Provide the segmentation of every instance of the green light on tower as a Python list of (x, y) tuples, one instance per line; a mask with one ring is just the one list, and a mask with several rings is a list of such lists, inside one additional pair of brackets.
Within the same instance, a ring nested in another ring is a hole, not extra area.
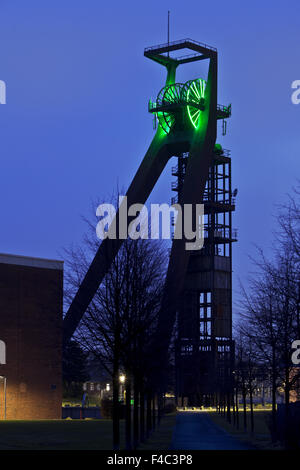
[(187, 107), (188, 114), (192, 124), (197, 129), (199, 124), (201, 111), (199, 108), (194, 107), (192, 103), (199, 104), (204, 101), (205, 88), (206, 84), (205, 80), (201, 79), (197, 79), (187, 83), (189, 84), (187, 92), (187, 102), (192, 104), (188, 104)]
[[(168, 135), (178, 121), (179, 127), (187, 128), (191, 123), (196, 130), (199, 126), (201, 113), (204, 109), (205, 98), (204, 100), (206, 81), (200, 78), (195, 80), (191, 80), (185, 83), (176, 83), (163, 87), (158, 94), (156, 101), (155, 103), (149, 102), (149, 111), (156, 114), (160, 126), (165, 133)], [(176, 126), (178, 129), (178, 124)]]
[(176, 83), (162, 88), (159, 93), (157, 97), (156, 103), (156, 107), (160, 108), (163, 110), (157, 113), (158, 120), (161, 127), (162, 127), (166, 134), (170, 134), (169, 133), (175, 122), (176, 118), (175, 116), (176, 112), (176, 108), (181, 105), (182, 98), (181, 97), (181, 92), (184, 85), (180, 83)]

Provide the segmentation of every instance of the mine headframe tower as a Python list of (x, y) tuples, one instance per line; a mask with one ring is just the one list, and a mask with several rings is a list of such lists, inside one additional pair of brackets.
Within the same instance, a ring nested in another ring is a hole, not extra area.
[[(209, 406), (217, 403), (228, 403), (232, 389), (232, 369), (234, 353), (234, 343), (232, 339), (232, 243), (237, 240), (237, 230), (232, 228), (232, 213), (235, 209), (235, 197), (236, 190), (232, 192), (231, 183), (231, 160), (229, 151), (216, 144), (214, 150), (208, 178), (202, 200), (204, 207), (204, 247), (200, 250), (191, 252), (182, 292), (177, 313), (177, 335), (175, 352), (176, 362), (176, 393), (178, 405), (200, 405)], [(172, 174), (177, 180), (172, 182), (172, 190), (178, 193), (172, 199), (172, 204), (181, 203), (183, 185), (189, 154), (185, 153), (178, 156), (178, 164), (172, 168)]]
[[(201, 401), (207, 396), (216, 394), (216, 390), (225, 391), (230, 373), (226, 357), (232, 354), (231, 323), (231, 244), (233, 240), (231, 225), (231, 213), (234, 207), (231, 196), (230, 177), (230, 157), (216, 143), (218, 119), (223, 121), (223, 131), (226, 131), (226, 120), (231, 114), (231, 106), (219, 105), (217, 101), (218, 83), (218, 54), (216, 48), (188, 39), (144, 49), (144, 55), (165, 68), (167, 73), (165, 84), (159, 91), (156, 99), (148, 102), (148, 111), (153, 115), (156, 131), (154, 137), (131, 183), (111, 225), (116, 227), (116, 232), (121, 234), (120, 216), (126, 209), (124, 205), (130, 206), (138, 202), (144, 205), (171, 157), (178, 156), (178, 192), (181, 204), (194, 207), (205, 200), (206, 233), (205, 248), (194, 252), (188, 250), (186, 236), (174, 237), (172, 246), (158, 321), (157, 333), (153, 341), (155, 380), (157, 390), (164, 381), (165, 370), (168, 365), (168, 351), (177, 314), (179, 335), (177, 342), (178, 388), (180, 396), (189, 396), (191, 401)], [(110, 228), (107, 237), (103, 240), (85, 275), (64, 319), (64, 345), (69, 341), (108, 271), (124, 240), (124, 236), (110, 237)], [(178, 66), (203, 60), (208, 64), (205, 77), (189, 80), (184, 83), (175, 81)], [(177, 221), (175, 230), (180, 229), (181, 223)], [(180, 55), (184, 51), (189, 51), (188, 55)], [(128, 216), (128, 224), (133, 220)], [(218, 250), (225, 250), (223, 255)], [(183, 155), (188, 153), (188, 159)], [(182, 174), (179, 178), (179, 169)]]

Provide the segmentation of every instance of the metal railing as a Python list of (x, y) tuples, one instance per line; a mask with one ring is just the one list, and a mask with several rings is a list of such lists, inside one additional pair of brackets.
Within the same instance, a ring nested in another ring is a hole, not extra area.
[(221, 111), (219, 112), (226, 114), (226, 116), (230, 117), (231, 115), (231, 104), (227, 106), (218, 104), (217, 107), (217, 111)]
[[(213, 233), (214, 238), (233, 239), (237, 239), (238, 232), (236, 228), (232, 229), (230, 234), (230, 228), (226, 227), (219, 227), (217, 226)], [(207, 238), (210, 236), (212, 229), (207, 227), (204, 227), (204, 237)]]
[(200, 57), (202, 57), (201, 53), (197, 52), (199, 53), (189, 54), (188, 54), (181, 56), (180, 56), (175, 59), (179, 61), (183, 60), (195, 58)]
[(223, 148), (222, 151), (222, 155), (229, 157), (231, 153), (230, 150), (226, 149)]
[[(158, 100), (152, 101), (151, 98), (148, 102), (148, 112), (151, 112), (156, 109), (162, 107), (169, 107), (169, 109), (173, 105), (177, 106), (178, 104), (183, 105), (187, 105), (191, 104), (200, 109), (202, 109), (203, 105), (203, 104), (199, 103), (189, 102), (185, 99), (183, 97), (183, 99), (173, 103), (163, 103), (156, 101)], [(227, 106), (217, 104), (217, 111), (224, 113), (227, 117), (231, 116), (231, 105)]]
[(217, 48), (208, 45), (204, 43), (193, 40), (189, 38), (185, 38), (187, 39), (174, 41), (167, 43), (162, 44), (155, 46), (151, 46), (144, 49), (144, 52), (150, 52), (154, 50), (163, 48), (179, 44), (183, 44), (187, 42), (189, 42), (200, 46), (207, 49), (212, 50), (216, 52), (217, 50)]

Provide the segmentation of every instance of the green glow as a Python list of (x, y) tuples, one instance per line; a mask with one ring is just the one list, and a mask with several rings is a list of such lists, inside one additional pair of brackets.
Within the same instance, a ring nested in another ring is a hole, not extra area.
[(163, 96), (163, 102), (167, 104), (175, 103), (179, 103), (180, 102), (181, 94), (181, 87), (178, 85), (180, 84), (175, 84), (166, 88), (165, 92)]
[[(160, 127), (164, 132), (165, 134), (169, 134), (174, 125), (180, 111), (180, 109), (186, 109), (188, 114), (187, 123), (191, 123), (196, 130), (199, 126), (201, 114), (201, 110), (198, 105), (203, 104), (204, 100), (206, 81), (199, 78), (200, 79), (191, 80), (185, 83), (176, 83), (163, 87), (159, 92), (155, 103), (149, 102), (148, 109), (156, 114)], [(154, 108), (158, 108), (156, 112)]]
[[(159, 93), (157, 99), (157, 106), (166, 106), (174, 104), (179, 104), (181, 99), (181, 91), (184, 84), (176, 83), (163, 88)], [(169, 134), (170, 131), (175, 122), (174, 114), (167, 111), (163, 111), (157, 113), (158, 120), (160, 125), (166, 134)]]
[(223, 150), (222, 146), (221, 145), (221, 144), (216, 143), (214, 147), (214, 150), (216, 154), (222, 154)]
[(199, 104), (201, 99), (204, 98), (205, 88), (206, 82), (202, 79), (197, 79), (190, 82), (187, 91), (187, 102), (192, 104), (187, 104), (187, 108), (188, 114), (192, 124), (197, 130), (200, 120), (201, 110), (193, 106), (192, 103)]
[(160, 126), (166, 134), (169, 134), (171, 128), (175, 120), (174, 116), (169, 113), (165, 112), (157, 112), (157, 116)]

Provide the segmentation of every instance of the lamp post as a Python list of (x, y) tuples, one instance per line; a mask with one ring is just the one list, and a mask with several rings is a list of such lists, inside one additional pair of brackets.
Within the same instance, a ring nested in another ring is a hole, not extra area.
[(123, 374), (121, 374), (119, 378), (121, 384), (124, 384), (126, 379), (126, 376)]
[(125, 396), (125, 384), (126, 378), (125, 374), (121, 373), (119, 377), (119, 381), (121, 386), (120, 394), (121, 400), (123, 397), (123, 401), (125, 399), (124, 394)]
[(2, 376), (0, 376), (0, 379), (3, 379), (4, 383), (4, 419), (6, 419), (6, 395), (7, 381), (6, 377)]

